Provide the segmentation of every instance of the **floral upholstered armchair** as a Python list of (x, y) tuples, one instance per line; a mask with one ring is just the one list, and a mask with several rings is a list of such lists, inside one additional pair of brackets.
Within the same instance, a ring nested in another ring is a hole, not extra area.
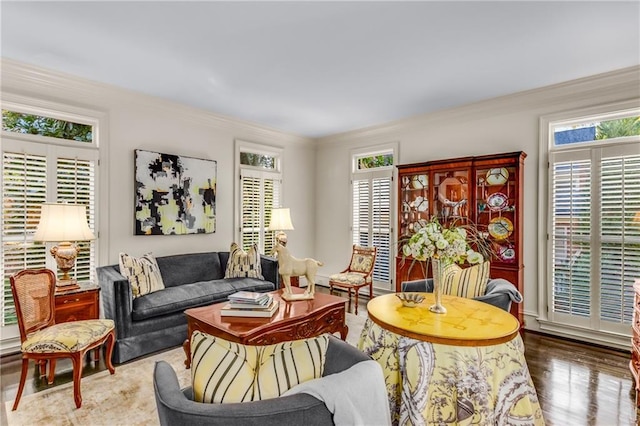
[(377, 247), (366, 247), (353, 245), (351, 260), (349, 265), (346, 269), (339, 273), (331, 275), (329, 278), (330, 291), (332, 294), (334, 286), (348, 290), (349, 300), (349, 311), (351, 308), (351, 292), (355, 291), (355, 313), (357, 316), (358, 308), (358, 295), (361, 288), (367, 286), (369, 287), (369, 297), (373, 297), (372, 285), (373, 279), (372, 275), (374, 269), (377, 251)]

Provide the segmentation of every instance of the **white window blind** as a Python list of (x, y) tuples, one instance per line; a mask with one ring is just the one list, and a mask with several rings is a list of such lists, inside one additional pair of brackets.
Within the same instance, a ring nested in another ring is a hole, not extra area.
[(551, 253), (552, 283), (550, 307), (550, 321), (584, 327), (604, 332), (626, 330), (631, 322), (633, 310), (633, 283), (640, 275), (640, 143), (595, 146), (585, 149), (552, 152), (550, 156), (551, 208)]
[[(392, 232), (391, 221), (391, 189), (392, 179), (389, 170), (354, 174), (354, 179), (352, 183), (352, 243), (364, 246), (377, 246), (377, 255), (373, 275), (375, 281), (382, 284), (387, 288), (391, 281), (390, 252), (390, 245)], [(379, 176), (384, 173), (390, 176)]]
[(248, 249), (251, 244), (256, 243), (262, 253), (269, 254), (273, 251), (274, 232), (266, 230), (270, 221), (272, 209), (281, 205), (281, 179), (278, 173), (263, 172), (254, 170), (241, 170), (241, 192), (240, 197), (241, 211), (240, 218), (241, 222), (240, 226), (241, 242), (244, 249)]
[(23, 269), (40, 268), (44, 266), (46, 261), (46, 253), (44, 244), (34, 245), (33, 236), (40, 219), (40, 205), (46, 201), (47, 191), (47, 160), (45, 156), (27, 154), (23, 153), (3, 152), (3, 179), (2, 183), (3, 203), (2, 226), (2, 266), (3, 287), (2, 310), (2, 326), (17, 323), (14, 303), (10, 288), (9, 276)]
[[(77, 158), (58, 158), (56, 174), (57, 202), (64, 202), (87, 205), (87, 221), (90, 229), (95, 230), (95, 161), (81, 160)], [(95, 244), (91, 242), (76, 242), (81, 249), (77, 257), (75, 266), (72, 274), (78, 281), (95, 280)]]

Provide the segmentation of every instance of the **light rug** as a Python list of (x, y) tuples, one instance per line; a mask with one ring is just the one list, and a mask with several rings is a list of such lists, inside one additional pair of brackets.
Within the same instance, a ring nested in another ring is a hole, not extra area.
[[(30, 425), (159, 425), (153, 388), (153, 370), (155, 362), (159, 360), (167, 361), (177, 373), (181, 388), (190, 384), (190, 371), (184, 368), (184, 350), (180, 347), (151, 356), (138, 361), (116, 366), (116, 373), (112, 376), (106, 370), (84, 378), (81, 383), (83, 401), (81, 409), (76, 409), (73, 398), (72, 382), (29, 395), (23, 395), (17, 411), (11, 411), (13, 401), (5, 402), (5, 408), (9, 426)], [(347, 323), (349, 330), (347, 341), (356, 346), (366, 318), (347, 313)]]

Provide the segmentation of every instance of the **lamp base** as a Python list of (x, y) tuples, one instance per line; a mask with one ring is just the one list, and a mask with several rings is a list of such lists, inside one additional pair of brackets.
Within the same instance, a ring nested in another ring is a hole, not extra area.
[(56, 282), (56, 291), (57, 293), (70, 291), (73, 290), (80, 289), (80, 285), (78, 283), (76, 279), (66, 279), (62, 278), (64, 279), (57, 279)]

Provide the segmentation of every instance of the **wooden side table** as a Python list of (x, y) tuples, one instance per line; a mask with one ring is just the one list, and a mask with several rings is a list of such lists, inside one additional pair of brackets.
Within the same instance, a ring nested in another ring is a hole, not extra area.
[(58, 323), (81, 320), (95, 319), (99, 319), (99, 295), (100, 287), (92, 282), (80, 282), (80, 288), (64, 291), (56, 291), (55, 296), (55, 322)]

